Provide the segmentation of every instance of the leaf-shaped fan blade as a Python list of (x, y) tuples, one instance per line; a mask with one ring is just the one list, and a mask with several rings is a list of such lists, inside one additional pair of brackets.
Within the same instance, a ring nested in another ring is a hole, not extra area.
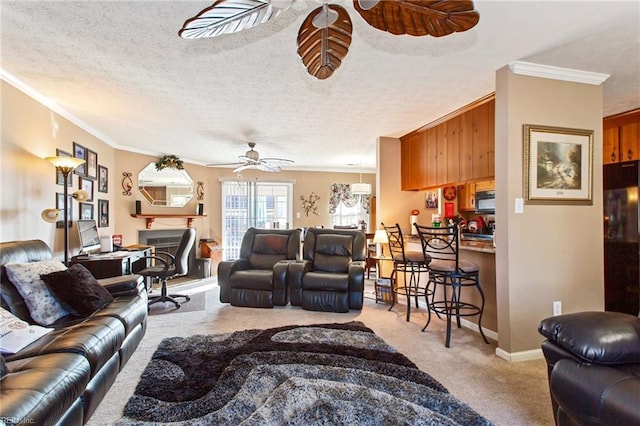
[(298, 53), (309, 74), (319, 79), (325, 79), (331, 76), (336, 69), (341, 65), (342, 60), (347, 54), (351, 41), (352, 23), (345, 8), (335, 5), (328, 5), (329, 8), (338, 13), (338, 19), (326, 28), (318, 28), (313, 25), (313, 18), (323, 11), (322, 7), (316, 9), (309, 14), (301, 26), (298, 33)]
[(245, 170), (253, 168), (257, 167), (256, 166), (255, 164), (244, 164), (235, 168), (232, 172), (234, 173), (238, 173)]
[(191, 39), (211, 37), (215, 37), (224, 34), (236, 33), (256, 26), (266, 22), (278, 15), (282, 10), (271, 6), (269, 0), (218, 0), (211, 6), (203, 10), (194, 17), (190, 18), (183, 24), (183, 28), (179, 32), (179, 36), (186, 39)]
[(292, 160), (280, 158), (264, 158), (260, 160), (263, 162), (280, 165), (289, 165), (294, 164), (294, 161)]
[(281, 167), (279, 165), (272, 163), (262, 163), (257, 166), (258, 170), (269, 172), (279, 172), (281, 171)]
[(359, 0), (354, 0), (354, 7), (364, 20), (372, 26), (380, 30), (389, 32), (396, 35), (405, 34), (416, 36), (430, 35), (437, 37), (445, 36), (454, 32), (464, 32), (474, 27), (479, 22), (479, 14), (474, 9), (473, 1), (467, 0), (391, 0), (381, 1), (369, 10), (362, 9), (359, 4)]

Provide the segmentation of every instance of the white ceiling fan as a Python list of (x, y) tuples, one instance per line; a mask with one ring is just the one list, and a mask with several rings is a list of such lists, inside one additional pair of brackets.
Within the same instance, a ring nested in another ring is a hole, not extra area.
[(283, 166), (291, 165), (295, 162), (292, 160), (280, 158), (260, 158), (259, 153), (253, 149), (257, 143), (249, 142), (248, 145), (250, 149), (245, 154), (238, 157), (239, 161), (237, 163), (215, 164), (206, 164), (210, 167), (237, 166), (232, 172), (239, 173), (248, 169), (256, 169), (268, 172), (280, 172)]

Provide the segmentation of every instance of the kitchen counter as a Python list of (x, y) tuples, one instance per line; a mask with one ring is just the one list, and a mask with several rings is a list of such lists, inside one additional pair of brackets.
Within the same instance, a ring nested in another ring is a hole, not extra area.
[(492, 242), (462, 239), (460, 243), (460, 250), (475, 251), (485, 253), (495, 254), (495, 248)]

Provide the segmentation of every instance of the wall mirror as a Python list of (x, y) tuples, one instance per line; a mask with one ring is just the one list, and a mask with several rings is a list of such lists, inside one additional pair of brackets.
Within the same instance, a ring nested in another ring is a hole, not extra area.
[(138, 189), (140, 193), (152, 206), (175, 207), (182, 207), (186, 205), (193, 196), (193, 181), (188, 173), (184, 170), (180, 170), (172, 168), (167, 168), (157, 171), (154, 163), (152, 162), (138, 173)]

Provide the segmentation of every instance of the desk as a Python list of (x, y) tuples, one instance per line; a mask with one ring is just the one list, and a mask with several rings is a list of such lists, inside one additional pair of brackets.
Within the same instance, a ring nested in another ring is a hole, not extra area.
[[(151, 265), (150, 259), (143, 257), (152, 256), (151, 247), (141, 248), (129, 251), (121, 251), (91, 255), (82, 255), (72, 257), (70, 264), (81, 264), (87, 268), (97, 279), (133, 274)], [(147, 289), (151, 282), (147, 282)]]

